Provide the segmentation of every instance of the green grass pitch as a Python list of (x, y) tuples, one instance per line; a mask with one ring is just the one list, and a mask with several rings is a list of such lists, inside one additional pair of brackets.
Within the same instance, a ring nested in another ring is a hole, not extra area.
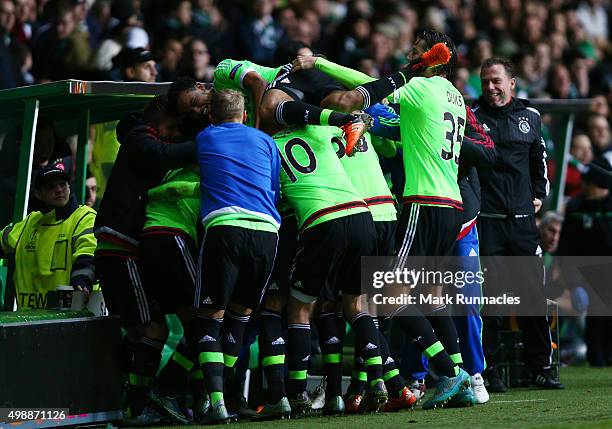
[(294, 429), (329, 429), (420, 428), (440, 428), (449, 429), (472, 428), (561, 428), (565, 429), (574, 428), (595, 429), (612, 428), (612, 367), (604, 368), (570, 367), (562, 369), (561, 378), (566, 386), (565, 390), (557, 391), (549, 391), (530, 389), (510, 389), (506, 394), (492, 394), (488, 404), (462, 409), (444, 409), (425, 411), (418, 406), (413, 411), (327, 418), (329, 417), (316, 417), (257, 423), (237, 423), (237, 428), (244, 429), (256, 428), (261, 429), (281, 428)]

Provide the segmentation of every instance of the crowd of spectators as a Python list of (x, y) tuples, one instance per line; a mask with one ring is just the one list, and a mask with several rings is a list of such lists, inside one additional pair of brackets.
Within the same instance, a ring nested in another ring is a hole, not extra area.
[[(427, 27), (448, 33), (458, 45), (460, 55), (457, 82), (465, 94), (473, 98), (480, 94), (479, 71), (482, 61), (493, 55), (511, 57), (518, 67), (518, 95), (532, 97), (574, 98), (608, 96), (611, 83), (608, 2), (601, 0), (568, 1), (508, 0), (439, 0), (434, 2), (397, 0), (225, 0), (0, 0), (0, 15), (2, 88), (69, 78), (114, 78), (112, 58), (124, 48), (150, 48), (158, 65), (157, 80), (171, 80), (179, 75), (189, 75), (201, 80), (211, 80), (210, 68), (225, 58), (246, 58), (262, 65), (272, 65), (277, 44), (287, 38), (300, 40), (337, 62), (363, 70), (373, 76), (380, 76), (390, 72), (402, 64), (418, 30)], [(599, 99), (597, 109), (606, 110), (604, 99)]]

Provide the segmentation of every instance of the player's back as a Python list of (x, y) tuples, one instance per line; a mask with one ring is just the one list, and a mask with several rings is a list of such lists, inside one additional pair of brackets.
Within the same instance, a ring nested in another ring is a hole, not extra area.
[(215, 90), (232, 89), (242, 92), (245, 96), (245, 109), (247, 112), (247, 120), (246, 125), (250, 126), (254, 126), (255, 122), (254, 102), (250, 90), (244, 87), (243, 82), (246, 75), (250, 72), (254, 71), (262, 77), (268, 83), (272, 82), (280, 71), (282, 67), (272, 68), (263, 66), (244, 60), (223, 59), (217, 66), (214, 73), (213, 83)]
[(340, 137), (341, 131), (335, 127), (307, 126), (303, 128), (290, 128), (276, 134), (273, 137), (280, 151), (282, 168), (281, 175), (281, 191), (285, 199), (294, 207), (300, 228), (304, 229), (326, 221), (353, 214), (367, 211), (366, 204), (351, 182), (343, 167), (332, 145), (332, 139)]
[(418, 77), (413, 79), (399, 91), (400, 99), (401, 133), (406, 179), (404, 194), (405, 200), (424, 204), (457, 207), (461, 207), (461, 198), (457, 182), (459, 154), (465, 128), (466, 118), (465, 102), (460, 92), (445, 78), (437, 76), (429, 78)]
[(334, 147), (339, 158), (351, 182), (367, 204), (375, 221), (383, 221), (396, 220), (396, 211), (393, 198), (390, 190), (381, 168), (378, 156), (373, 147), (370, 134), (367, 133), (363, 135), (364, 143), (354, 155), (349, 157), (345, 153), (344, 141), (341, 139), (334, 140)]

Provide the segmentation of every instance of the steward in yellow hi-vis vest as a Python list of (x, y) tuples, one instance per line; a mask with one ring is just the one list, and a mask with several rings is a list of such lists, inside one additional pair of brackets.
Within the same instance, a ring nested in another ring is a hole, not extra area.
[(18, 308), (23, 309), (46, 308), (46, 294), (61, 285), (72, 285), (77, 290), (91, 290), (95, 280), (95, 273), (93, 263), (93, 255), (96, 245), (93, 229), (96, 214), (95, 210), (86, 206), (79, 206), (70, 191), (69, 178), (61, 162), (49, 166), (40, 171), (35, 181), (34, 194), (47, 208), (43, 211), (32, 212), (24, 220), (0, 230), (0, 257), (11, 254), (15, 257), (15, 270), (14, 279)]

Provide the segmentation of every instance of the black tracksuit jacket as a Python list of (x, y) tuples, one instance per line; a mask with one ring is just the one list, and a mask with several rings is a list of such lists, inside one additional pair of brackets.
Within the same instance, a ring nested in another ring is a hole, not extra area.
[(515, 98), (504, 107), (490, 107), (481, 97), (473, 107), (474, 114), (494, 142), (501, 161), (491, 169), (478, 169), (481, 188), (481, 211), (483, 215), (489, 214), (510, 216), (534, 214), (533, 198), (543, 199), (547, 196), (549, 188), (547, 176), (545, 147), (541, 132), (541, 121), (539, 111), (529, 106), (529, 101)]
[(155, 130), (146, 124), (141, 115), (133, 114), (121, 120), (117, 126), (117, 137), (121, 145), (106, 188), (105, 194), (96, 218), (94, 233), (113, 236), (113, 239), (129, 243), (133, 246), (137, 245), (144, 224), (148, 190), (159, 185), (166, 174), (171, 169), (179, 168), (197, 162), (196, 142), (169, 144), (159, 139)]

